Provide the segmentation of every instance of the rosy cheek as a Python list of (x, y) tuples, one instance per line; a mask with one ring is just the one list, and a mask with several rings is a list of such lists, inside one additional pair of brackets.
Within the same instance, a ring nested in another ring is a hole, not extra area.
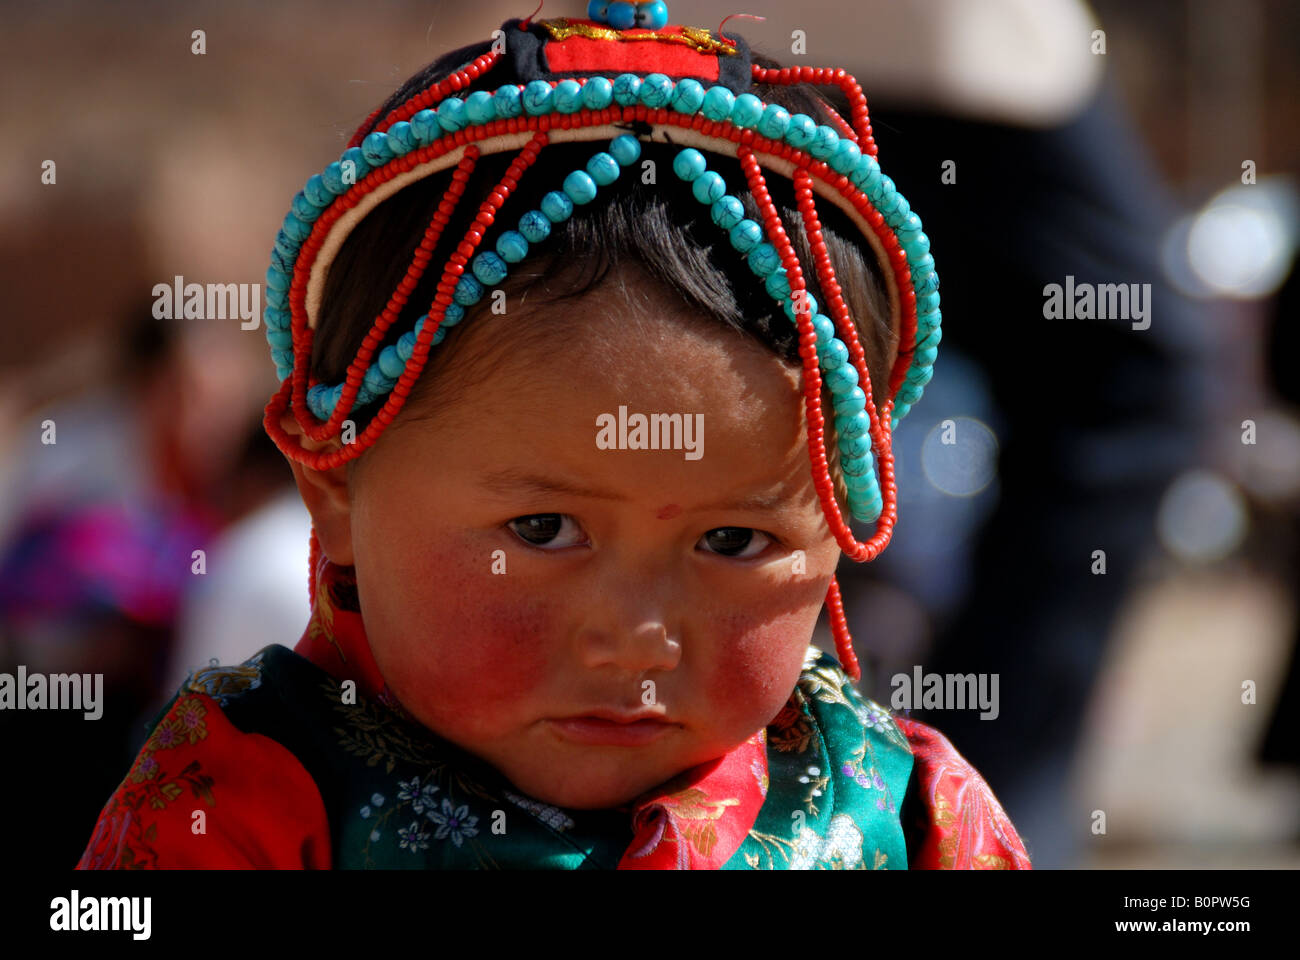
[(427, 725), (452, 739), (490, 736), (519, 717), (549, 678), (547, 639), (552, 637), (556, 615), (551, 605), (526, 595), (521, 584), (506, 574), (492, 574), (490, 552), (478, 567), (466, 564), (466, 557), (485, 552), (468, 544), (465, 548), (423, 551), (419, 565), (407, 569), (413, 590), (405, 596), (426, 598), (401, 612), (400, 639), (379, 663), (398, 697)]
[(716, 622), (719, 642), (717, 659), (713, 666), (709, 695), (714, 703), (736, 705), (733, 714), (737, 722), (756, 726), (767, 722), (778, 713), (792, 692), (816, 620), (817, 608), (810, 608), (762, 618), (749, 614), (730, 615)]

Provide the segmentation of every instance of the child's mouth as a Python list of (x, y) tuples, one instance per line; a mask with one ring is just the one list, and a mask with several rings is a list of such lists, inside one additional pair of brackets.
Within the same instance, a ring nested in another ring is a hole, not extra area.
[(587, 745), (636, 746), (651, 742), (667, 734), (680, 725), (660, 719), (645, 717), (638, 719), (612, 719), (607, 716), (585, 715), (558, 719), (550, 721), (554, 728), (563, 738)]

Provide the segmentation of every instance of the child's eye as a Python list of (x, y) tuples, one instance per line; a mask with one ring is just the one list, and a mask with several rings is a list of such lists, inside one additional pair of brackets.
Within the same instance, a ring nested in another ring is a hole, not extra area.
[(557, 549), (581, 544), (585, 541), (581, 529), (571, 516), (559, 514), (540, 514), (526, 516), (513, 519), (507, 524), (518, 537), (535, 546)]
[(709, 550), (728, 557), (745, 559), (760, 554), (772, 540), (771, 536), (751, 528), (733, 527), (723, 527), (708, 531), (701, 537), (700, 544), (706, 545)]

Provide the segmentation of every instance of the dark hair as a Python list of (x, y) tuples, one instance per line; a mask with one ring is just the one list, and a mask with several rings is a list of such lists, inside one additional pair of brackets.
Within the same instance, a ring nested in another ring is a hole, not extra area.
[[(679, 146), (642, 141), (641, 161), (655, 161), (656, 183), (642, 184), (640, 162), (627, 168), (618, 182), (561, 224), (500, 285), (512, 307), (541, 280), (560, 292), (543, 304), (577, 298), (603, 284), (621, 261), (638, 260), (650, 274), (706, 315), (760, 340), (787, 362), (799, 363), (797, 329), (766, 291), (686, 184), (673, 173), (671, 164)], [(402, 277), (452, 179), (453, 167), (420, 180), (377, 205), (346, 238), (330, 268), (322, 296), (312, 359), (312, 374), (327, 384), (341, 383), (361, 343)], [(856, 322), (876, 398), (886, 397), (889, 371), (884, 367), (897, 332), (891, 329), (886, 290), (875, 255), (847, 214), (823, 198), (816, 206), (823, 235), (848, 311)], [(410, 329), (433, 301), (443, 264), (461, 240), (479, 206), (515, 159), (516, 151), (481, 157), (429, 266), (378, 350)], [(480, 249), (490, 249), (499, 224), (513, 224), (573, 169), (582, 169), (598, 143), (553, 143), (545, 146), (500, 210)], [(763, 177), (800, 261), (808, 289), (820, 305), (826, 305), (790, 181), (780, 174)], [(490, 40), (448, 52), (412, 77), (384, 103), (363, 132), (368, 133), (392, 110), (490, 49)], [(752, 92), (762, 100), (827, 123), (826, 103), (849, 115), (837, 87), (754, 85)], [(404, 408), (428, 396), (458, 334), (491, 305), (486, 296), (431, 354)], [(763, 222), (737, 158), (709, 153), (709, 168), (720, 173), (751, 219)], [(501, 62), (458, 96), (513, 81)], [(387, 397), (352, 412), (359, 433)], [(759, 66), (781, 67), (775, 60), (753, 53)], [(525, 338), (542, 332), (523, 324), (517, 329)], [(823, 399), (829, 428), (831, 418), (828, 390)], [(827, 442), (828, 459), (834, 460), (834, 444)]]

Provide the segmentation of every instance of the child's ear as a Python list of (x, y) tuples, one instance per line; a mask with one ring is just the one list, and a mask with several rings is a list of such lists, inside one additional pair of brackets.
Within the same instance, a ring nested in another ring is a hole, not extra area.
[[(312, 517), (317, 539), (323, 551), (333, 564), (351, 566), (354, 562), (351, 532), (351, 499), (348, 489), (348, 462), (327, 470), (317, 470), (291, 459), (290, 464), (302, 499)], [(320, 441), (309, 439), (291, 412), (286, 410), (280, 421), (282, 428), (292, 436), (296, 436), (302, 449), (310, 451), (341, 449), (342, 443), (338, 437)]]

